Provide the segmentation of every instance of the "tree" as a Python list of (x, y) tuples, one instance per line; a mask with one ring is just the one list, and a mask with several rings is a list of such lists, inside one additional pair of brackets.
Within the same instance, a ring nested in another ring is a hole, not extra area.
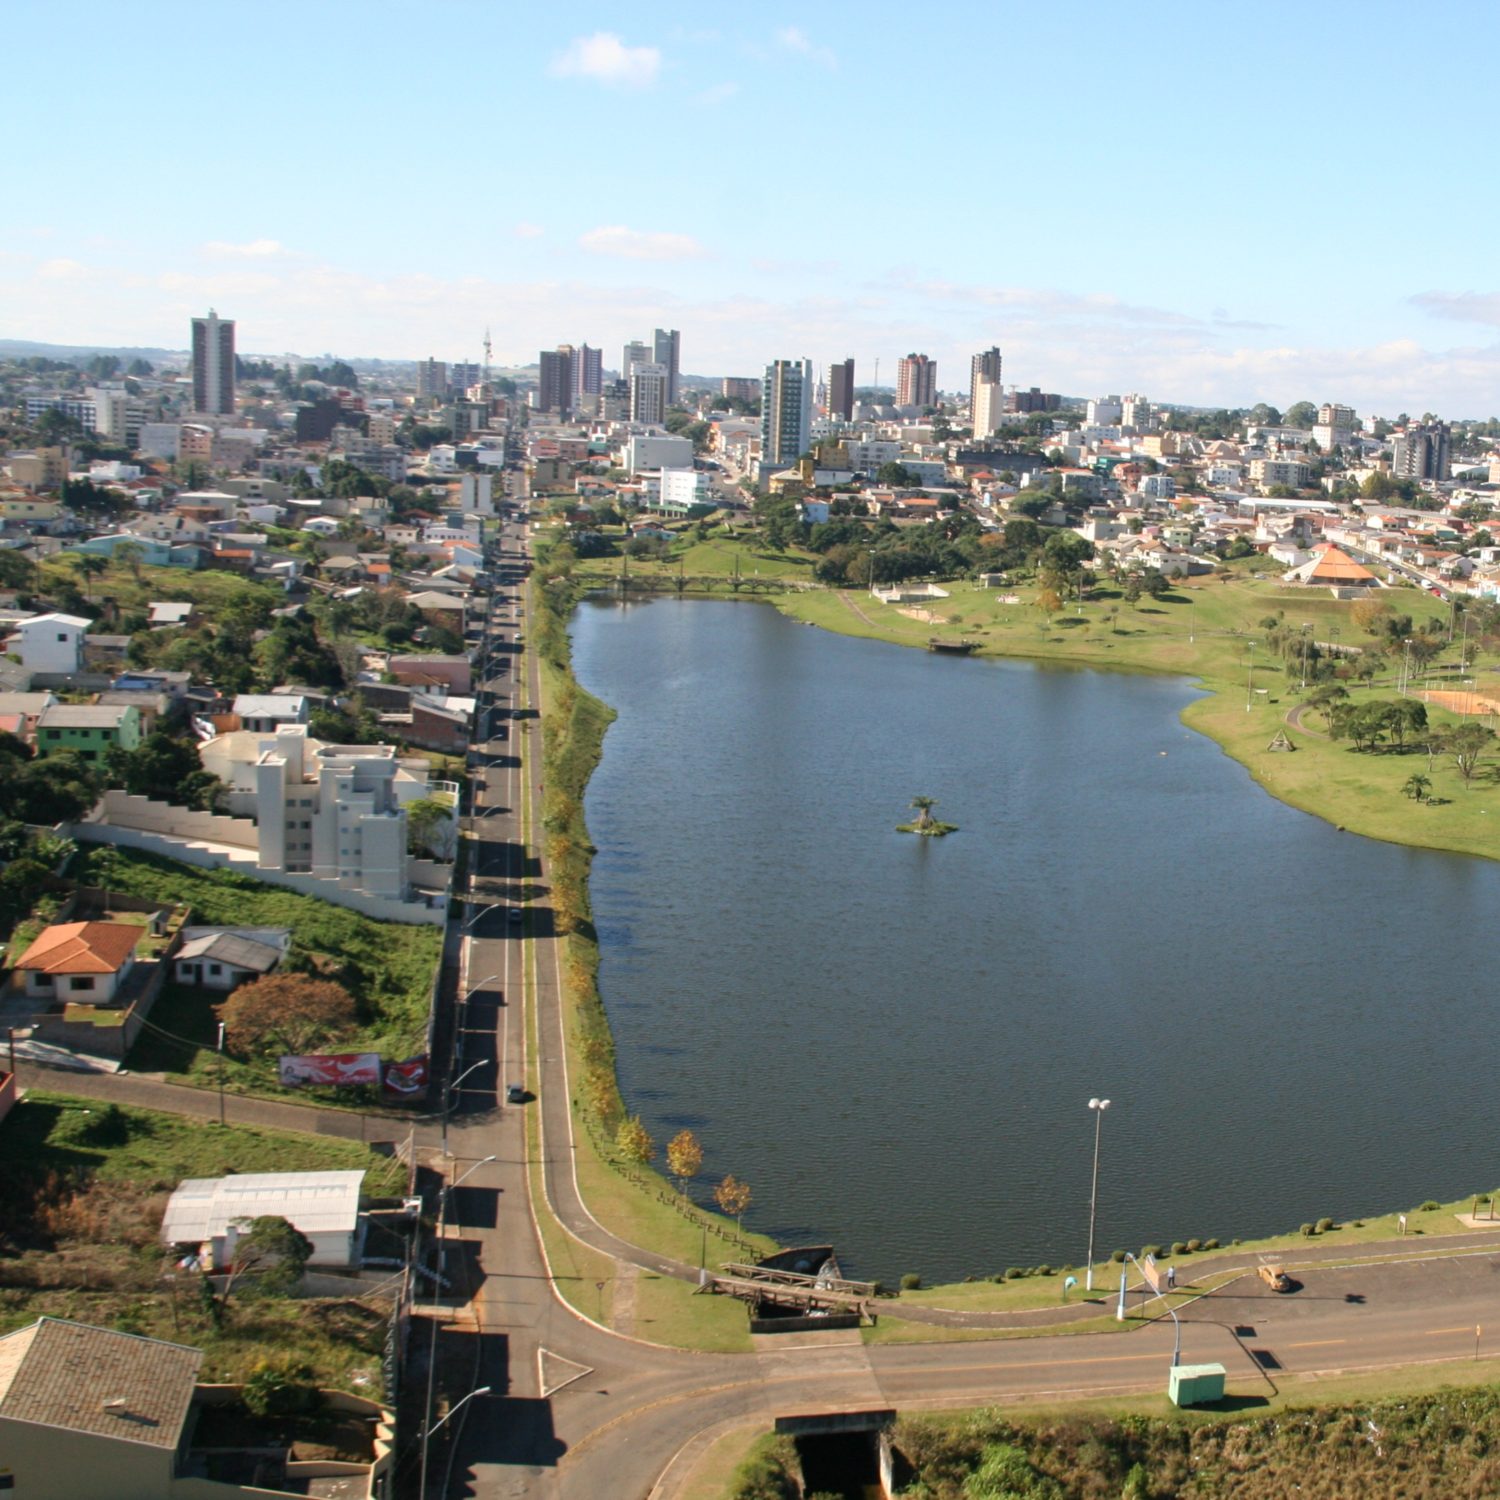
[(1317, 406), (1309, 401), (1303, 400), (1295, 403), (1285, 412), (1282, 425), (1306, 429), (1310, 429), (1317, 420)]
[(288, 972), (268, 975), (238, 987), (224, 1005), (221, 1013), (229, 1049), (244, 1056), (273, 1049), (299, 1054), (342, 1038), (352, 1030), (358, 1017), (354, 998), (338, 983)]
[(669, 1170), (677, 1180), (679, 1192), (684, 1192), (686, 1181), (696, 1175), (702, 1166), (703, 1148), (695, 1135), (690, 1129), (684, 1128), (675, 1135), (666, 1147), (666, 1157)]
[(1418, 735), (1427, 728), (1428, 720), (1426, 705), (1422, 701), (1411, 699), (1401, 699), (1389, 704), (1387, 719), (1393, 741), (1398, 749), (1404, 749), (1407, 732)]
[(441, 860), (451, 860), (456, 852), (458, 829), (451, 796), (440, 794), (411, 801), (406, 808), (409, 840), (415, 851), (435, 853)]
[(1048, 618), (1058, 613), (1062, 608), (1062, 599), (1055, 588), (1045, 587), (1039, 591), (1036, 601), (1037, 608)]
[(899, 462), (892, 461), (881, 465), (876, 472), (876, 483), (901, 488), (909, 488), (917, 485), (918, 479), (916, 475)]
[(113, 551), (114, 560), (127, 567), (136, 581), (140, 581), (142, 564), (145, 556), (145, 550), (140, 542), (126, 541), (118, 544)]
[(1432, 783), (1428, 777), (1419, 773), (1413, 773), (1403, 785), (1402, 791), (1405, 796), (1417, 801), (1425, 801)]
[(255, 1293), (264, 1296), (288, 1296), (297, 1286), (313, 1250), (312, 1242), (284, 1217), (266, 1215), (254, 1218), (238, 1236), (227, 1280), (220, 1296), (220, 1308), (226, 1307), (236, 1282), (242, 1275), (251, 1274), (256, 1277)]
[(737, 1229), (742, 1229), (742, 1217), (752, 1200), (752, 1193), (748, 1184), (738, 1179), (732, 1174), (727, 1174), (714, 1190), (715, 1201), (722, 1212), (735, 1218)]
[(92, 602), (92, 580), (107, 571), (109, 563), (106, 558), (94, 554), (78, 553), (76, 561), (77, 567), (84, 580), (84, 589), (86, 597)]
[(1366, 597), (1355, 602), (1351, 610), (1351, 618), (1356, 625), (1366, 633), (1375, 636), (1386, 635), (1389, 621), (1394, 618), (1394, 612), (1390, 607), (1374, 597)]
[(643, 1166), (655, 1156), (656, 1144), (638, 1114), (629, 1117), (622, 1122), (616, 1134), (615, 1145), (619, 1153), (626, 1161)]
[(917, 796), (912, 799), (910, 807), (917, 812), (916, 824), (917, 828), (924, 828), (933, 822), (932, 809), (937, 805), (935, 799), (927, 796)]
[(1466, 786), (1470, 786), (1477, 770), (1479, 762), (1485, 751), (1495, 739), (1495, 733), (1479, 723), (1470, 722), (1459, 725), (1447, 734), (1443, 748), (1453, 756), (1455, 766)]

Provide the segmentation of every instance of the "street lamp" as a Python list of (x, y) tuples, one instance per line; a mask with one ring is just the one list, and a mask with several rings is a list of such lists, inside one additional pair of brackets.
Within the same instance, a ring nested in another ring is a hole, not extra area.
[(1110, 1107), (1111, 1100), (1094, 1097), (1089, 1099), (1088, 1106), (1094, 1115), (1096, 1125), (1094, 1147), (1090, 1210), (1089, 1239), (1086, 1267), (1086, 1291), (1092, 1290), (1092, 1277), (1094, 1257), (1094, 1244), (1100, 1140), (1103, 1113)]
[(448, 1148), (448, 1127), (454, 1093), (467, 1077), (485, 1065), (485, 1061), (480, 1059), (447, 1085), (444, 1091), (444, 1101), (442, 1115), (442, 1150), (445, 1157), (450, 1155)]
[(1248, 641), (1247, 670), (1247, 683), (1246, 712), (1250, 711), (1252, 705), (1253, 689), (1253, 652), (1255, 642), (1253, 638)]
[(430, 1416), (431, 1402), (430, 1390), (427, 1411), (424, 1416), (421, 1462), (421, 1470), (419, 1486), (419, 1500), (425, 1500), (427, 1492), (428, 1448), (430, 1437), (438, 1431), (471, 1400), (477, 1397), (490, 1394), (491, 1386), (482, 1386), (472, 1391), (457, 1403), (435, 1424), (429, 1426), (427, 1420)]
[(465, 931), (482, 917), (494, 908), (492, 903), (478, 905), (472, 914), (461, 923), (461, 932)]

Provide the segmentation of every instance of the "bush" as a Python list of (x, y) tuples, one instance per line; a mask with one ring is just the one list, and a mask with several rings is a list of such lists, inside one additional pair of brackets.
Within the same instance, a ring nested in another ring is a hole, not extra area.
[(1331, 1218), (1325, 1217), (1318, 1220), (1315, 1227), (1317, 1233), (1322, 1234), (1327, 1232), (1334, 1228), (1336, 1222)]
[(1216, 1238), (1210, 1238), (1204, 1241), (1203, 1248), (1210, 1251), (1220, 1248), (1220, 1241)]
[(1022, 1268), (1013, 1266), (1006, 1269), (1004, 1276), (1005, 1280), (1021, 1279), (1025, 1274)]
[(1429, 1199), (1420, 1204), (1418, 1211), (1427, 1212), (1438, 1211), (1442, 1207), (1437, 1201)]
[(1043, 1264), (1036, 1267), (1033, 1274), (1042, 1277), (1052, 1276), (1053, 1270), (1051, 1266), (1047, 1264)]
[(900, 1288), (904, 1291), (915, 1291), (921, 1289), (922, 1277), (916, 1273), (904, 1273), (900, 1279)]
[(1148, 1256), (1153, 1257), (1159, 1256), (1162, 1252), (1162, 1246), (1155, 1244), (1150, 1244), (1142, 1247), (1141, 1256), (1143, 1260)]
[(1190, 1238), (1187, 1242), (1186, 1248), (1189, 1253), (1195, 1253), (1200, 1251), (1203, 1247), (1203, 1241), (1199, 1238)]
[(291, 1416), (315, 1412), (322, 1407), (324, 1398), (316, 1386), (312, 1367), (305, 1363), (287, 1359), (259, 1361), (244, 1384), (242, 1398), (245, 1406), (252, 1414), (263, 1418)]
[(1110, 1256), (1110, 1261), (1115, 1264), (1123, 1264), (1126, 1259), (1127, 1251), (1120, 1249), (1115, 1249)]
[(1311, 1223), (1303, 1223), (1299, 1228), (1299, 1232), (1304, 1238), (1313, 1236), (1315, 1226)]
[(1182, 1241), (1177, 1241), (1172, 1244), (1171, 1252), (1173, 1256), (1180, 1257), (1188, 1252), (1188, 1247), (1186, 1242)]
[(1364, 1227), (1365, 1221), (1362, 1219), (1357, 1218), (1352, 1221), (1352, 1227), (1359, 1228)]

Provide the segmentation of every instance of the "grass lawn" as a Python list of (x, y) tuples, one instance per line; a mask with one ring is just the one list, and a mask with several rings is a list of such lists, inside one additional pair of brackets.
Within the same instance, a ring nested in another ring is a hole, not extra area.
[(252, 1171), (365, 1169), (367, 1196), (392, 1197), (405, 1190), (406, 1169), (362, 1144), (337, 1138), (236, 1127), (224, 1130), (178, 1117), (35, 1090), (0, 1125), (0, 1198), (6, 1209), (0, 1232), (0, 1334), (46, 1314), (203, 1347), (205, 1380), (241, 1380), (259, 1360), (294, 1347), (324, 1382), (373, 1394), (378, 1390), (381, 1349), (388, 1309), (384, 1299), (250, 1299), (231, 1301), (223, 1326), (216, 1329), (203, 1304), (195, 1276), (170, 1274), (157, 1235), (168, 1194), (182, 1178)]
[(137, 573), (123, 565), (113, 563), (99, 576), (85, 578), (74, 554), (61, 554), (42, 563), (43, 591), (60, 581), (71, 581), (93, 602), (107, 601), (126, 613), (142, 610), (151, 601), (192, 601), (209, 620), (217, 609), (239, 597), (256, 597), (276, 608), (287, 602), (281, 589), (218, 569), (199, 569), (141, 566)]
[[(382, 922), (310, 897), (261, 883), (236, 872), (201, 869), (136, 851), (85, 845), (76, 854), (69, 874), (80, 883), (161, 901), (189, 903), (194, 925), (224, 924), (291, 928), (294, 960), (305, 959), (350, 990), (361, 1006), (358, 1032), (338, 1040), (338, 1051), (376, 1051), (388, 1058), (403, 1058), (420, 1051), (424, 1042), (430, 986), (441, 948), (441, 932), (435, 927)], [(161, 1072), (204, 1086), (217, 1084), (216, 1007), (223, 997), (211, 992), (168, 985), (127, 1062), (134, 1070)], [(283, 1092), (276, 1079), (274, 1056), (246, 1062), (226, 1059), (226, 1087), (241, 1092)], [(328, 1096), (329, 1102), (350, 1104), (349, 1091), (313, 1090), (310, 1097)]]

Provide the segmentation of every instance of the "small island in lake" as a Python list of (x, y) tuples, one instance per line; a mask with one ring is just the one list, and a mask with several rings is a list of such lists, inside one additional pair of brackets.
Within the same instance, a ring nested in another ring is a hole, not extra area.
[(932, 809), (936, 804), (935, 800), (929, 797), (920, 796), (913, 799), (910, 805), (919, 814), (913, 821), (897, 826), (896, 832), (913, 833), (927, 836), (940, 837), (958, 830), (956, 825), (937, 821), (932, 816)]

